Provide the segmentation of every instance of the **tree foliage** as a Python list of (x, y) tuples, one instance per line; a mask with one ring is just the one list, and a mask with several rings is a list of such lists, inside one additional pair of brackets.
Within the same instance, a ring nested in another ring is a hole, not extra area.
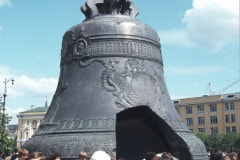
[(14, 147), (14, 144), (16, 140), (9, 137), (9, 131), (7, 130), (7, 126), (9, 123), (11, 119), (12, 118), (5, 113), (3, 116), (3, 104), (4, 103), (0, 102), (0, 151), (4, 151), (3, 150), (9, 153), (11, 153), (14, 149), (15, 147), (16, 149), (16, 144)]
[(222, 140), (223, 148), (227, 151), (232, 152), (233, 147), (234, 148), (237, 148), (237, 142), (236, 144), (238, 137), (239, 136), (235, 133), (230, 133), (223, 135)]
[(207, 135), (204, 133), (198, 133), (196, 136), (200, 138), (206, 146), (207, 150), (211, 150), (213, 148), (218, 148), (222, 150), (223, 151), (230, 152), (234, 151), (238, 151), (240, 148), (240, 135), (239, 135), (235, 133), (231, 132), (224, 135), (220, 135), (215, 133), (216, 134)]

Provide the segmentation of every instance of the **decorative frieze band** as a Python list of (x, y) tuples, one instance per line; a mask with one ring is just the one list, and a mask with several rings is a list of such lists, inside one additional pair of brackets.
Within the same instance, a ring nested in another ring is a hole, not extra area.
[(115, 128), (115, 119), (109, 118), (105, 119), (83, 119), (65, 120), (61, 121), (56, 130), (74, 130), (91, 129), (111, 129)]
[(110, 41), (112, 40), (98, 41), (92, 41), (88, 44), (87, 40), (82, 39), (78, 39), (75, 43), (73, 51), (74, 51), (73, 56), (74, 59), (83, 60), (84, 58), (105, 57), (112, 57), (110, 56), (119, 57), (133, 57), (158, 61), (162, 64), (162, 59), (161, 55), (160, 46), (157, 46), (150, 43), (145, 43), (138, 41), (122, 40), (116, 40)]

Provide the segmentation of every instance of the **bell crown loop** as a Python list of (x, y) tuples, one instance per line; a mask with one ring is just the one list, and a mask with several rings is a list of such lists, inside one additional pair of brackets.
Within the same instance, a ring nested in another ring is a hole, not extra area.
[(110, 15), (108, 14), (117, 15), (124, 15), (132, 17), (136, 17), (139, 13), (139, 11), (137, 7), (135, 7), (131, 0), (87, 0), (85, 4), (81, 7), (81, 11), (83, 12), (87, 19), (89, 19), (96, 16), (103, 15)]

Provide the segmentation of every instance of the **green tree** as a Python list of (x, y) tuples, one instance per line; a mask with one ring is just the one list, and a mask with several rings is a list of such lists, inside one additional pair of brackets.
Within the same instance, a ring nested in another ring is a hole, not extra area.
[(232, 152), (233, 150), (233, 148), (237, 148), (237, 144), (238, 136), (236, 133), (230, 132), (232, 133), (228, 133), (224, 135), (223, 134), (222, 141), (222, 145), (224, 150), (228, 152)]
[(11, 117), (6, 114), (3, 115), (3, 102), (0, 102), (0, 140), (1, 138), (0, 145), (1, 148), (0, 149), (1, 151), (5, 150), (7, 152), (11, 152), (13, 150), (11, 142), (12, 141), (10, 137), (9, 139), (9, 131), (7, 130), (7, 126), (11, 119)]
[(15, 151), (13, 150), (17, 148), (17, 136), (15, 136), (15, 137), (12, 141), (12, 145), (11, 143), (12, 148), (12, 152)]
[(207, 139), (207, 143), (206, 144), (209, 151), (211, 148), (217, 148), (221, 149), (222, 147), (222, 136), (216, 133), (209, 135)]
[(237, 138), (235, 145), (236, 145), (236, 148), (240, 148), (240, 135), (238, 135)]

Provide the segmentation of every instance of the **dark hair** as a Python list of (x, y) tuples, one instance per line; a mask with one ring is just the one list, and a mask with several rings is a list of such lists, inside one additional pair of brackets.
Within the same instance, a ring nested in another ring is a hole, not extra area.
[(151, 160), (157, 155), (153, 152), (146, 152), (144, 156), (145, 160)]
[(53, 160), (54, 160), (59, 157), (60, 159), (61, 157), (62, 156), (58, 153), (53, 153), (55, 154), (52, 154), (50, 159)]
[(208, 160), (221, 160), (222, 156), (223, 155), (221, 150), (219, 149), (212, 149), (210, 153), (210, 159)]
[(36, 151), (37, 152), (32, 152), (29, 157), (29, 160), (37, 158), (40, 158), (40, 160), (45, 160), (45, 157), (43, 153)]
[(18, 148), (14, 149), (14, 153), (18, 153), (18, 149), (16, 149)]
[(161, 158), (161, 160), (173, 160), (173, 157), (171, 153), (169, 152), (163, 152)]
[(28, 156), (29, 152), (28, 150), (24, 149), (20, 149), (18, 152), (18, 157), (27, 156)]

